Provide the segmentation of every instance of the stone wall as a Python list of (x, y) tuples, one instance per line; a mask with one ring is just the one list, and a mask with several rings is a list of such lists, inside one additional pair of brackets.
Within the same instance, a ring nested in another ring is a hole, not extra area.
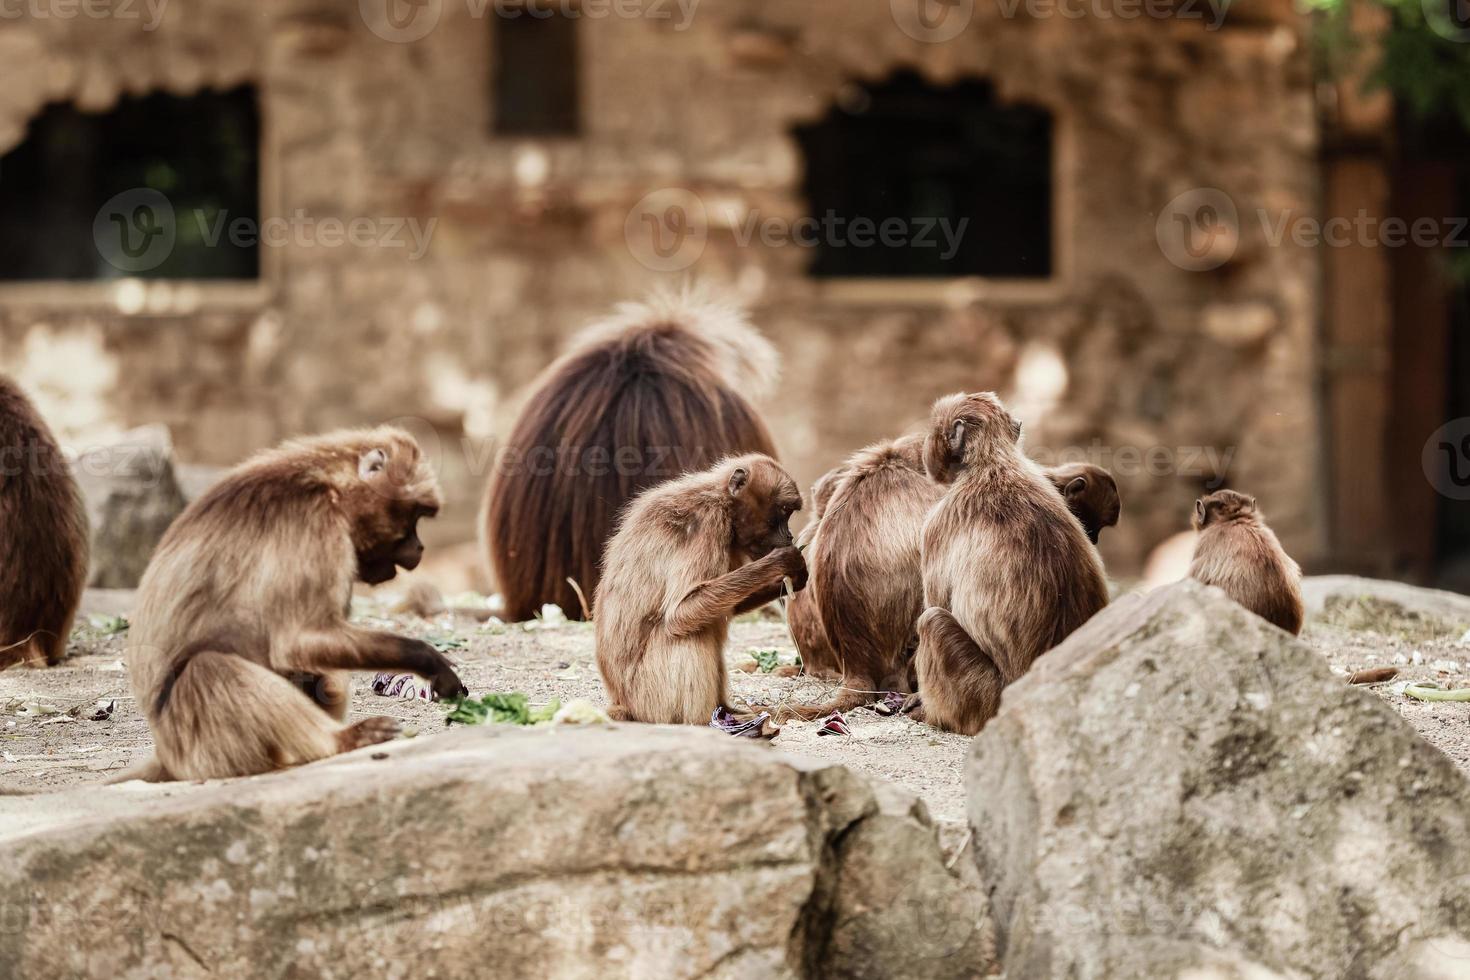
[[(1229, 482), (1256, 493), (1290, 549), (1308, 561), (1323, 548), (1315, 478), (1321, 437), (1315, 393), (1318, 265), (1310, 250), (1268, 244), (1254, 209), (1313, 211), (1317, 192), (1316, 129), (1306, 41), (1286, 2), (1239, 0), (1218, 32), (1199, 19), (1060, 15), (1050, 6), (962, 0), (950, 13), (974, 10), (966, 30), (942, 44), (915, 40), (898, 27), (906, 2), (708, 0), (642, 6), (658, 16), (586, 18), (581, 24), (584, 137), (574, 140), (501, 140), (490, 135), (490, 5), (441, 0), (419, 9), (439, 19), (421, 40), (390, 43), (363, 19), (374, 3), (171, 0), (153, 32), (134, 19), (0, 19), (0, 149), (20, 141), (28, 118), (50, 100), (103, 110), (121, 94), (257, 84), (264, 123), (262, 215), (436, 219), (427, 252), (298, 244), (265, 249), (259, 285), (25, 285), (0, 288), (0, 362), (32, 390), (71, 439), (151, 421), (168, 424), (184, 461), (223, 464), (291, 433), (409, 416), (435, 430), (451, 505), (437, 532), (442, 539), (468, 536), (493, 437), (506, 431), (524, 386), (575, 329), (616, 301), (694, 276), (726, 286), (748, 301), (787, 359), (782, 395), (763, 406), (795, 475), (805, 485), (855, 447), (908, 427), (941, 392), (991, 387), (1020, 398), (1031, 448), (1079, 447), (1120, 473), (1125, 518), (1103, 541), (1114, 571), (1135, 572), (1150, 546), (1184, 526), (1199, 483), (1190, 446), (1232, 451)], [(820, 117), (853, 79), (876, 80), (903, 66), (942, 82), (973, 73), (993, 79), (1002, 97), (1045, 105), (1057, 118), (1057, 275), (1045, 284), (820, 282), (805, 277), (806, 249), (739, 244), (727, 215), (799, 218), (801, 161), (790, 127)], [(1243, 215), (1235, 258), (1214, 271), (1188, 272), (1171, 262), (1156, 239), (1155, 220), (1177, 194), (1202, 186), (1225, 191)], [(688, 190), (710, 218), (701, 256), (687, 268), (659, 271), (626, 227), (644, 195), (665, 187)], [(1155, 448), (1154, 474), (1125, 454)]]

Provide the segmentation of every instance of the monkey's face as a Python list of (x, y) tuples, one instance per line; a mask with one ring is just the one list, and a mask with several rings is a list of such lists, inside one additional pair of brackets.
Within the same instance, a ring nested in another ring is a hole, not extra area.
[(368, 584), (377, 584), (393, 579), (398, 569), (412, 570), (418, 566), (425, 549), (417, 534), (418, 520), (437, 515), (440, 504), (437, 486), (415, 443), (406, 434), (396, 433), (362, 452), (358, 460), (359, 491), (351, 497), (356, 509), (353, 531), (360, 580)]
[(1222, 490), (1196, 500), (1193, 521), (1194, 529), (1199, 530), (1240, 518), (1254, 515), (1256, 511), (1256, 502), (1253, 497), (1230, 490)]
[(975, 465), (996, 452), (1014, 448), (1019, 444), (1022, 431), (1021, 423), (1011, 416), (994, 392), (950, 395), (935, 402), (931, 417), (931, 428), (925, 442), (924, 467), (930, 478), (939, 483), (951, 482), (961, 470)]
[(768, 457), (756, 455), (737, 459), (729, 472), (728, 491), (733, 499), (732, 520), (732, 551), (735, 556), (756, 560), (778, 548), (794, 546), (794, 539), (789, 527), (790, 515), (802, 508), (801, 495), (794, 482), (781, 467)]

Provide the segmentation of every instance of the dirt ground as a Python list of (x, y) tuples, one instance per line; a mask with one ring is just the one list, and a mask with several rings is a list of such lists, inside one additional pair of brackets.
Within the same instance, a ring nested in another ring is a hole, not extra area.
[[(0, 673), (0, 789), (39, 790), (97, 781), (145, 756), (151, 743), (146, 726), (130, 695), (121, 657), (125, 640), (121, 622), (107, 618), (128, 610), (130, 593), (89, 594), (86, 621), (74, 634), (71, 659), (51, 669), (17, 669)], [(448, 613), (433, 619), (389, 615), (392, 591), (358, 600), (358, 621), (426, 638), (447, 651), (475, 696), (492, 691), (522, 691), (534, 703), (582, 698), (605, 705), (594, 660), (592, 628), (585, 624), (484, 625), (462, 614)], [(1372, 689), (1470, 775), (1470, 703), (1422, 703), (1404, 695), (1395, 685), (1406, 680), (1434, 680), (1447, 687), (1470, 687), (1470, 644), (1453, 635), (1419, 636), (1391, 629), (1385, 633), (1332, 621), (1310, 622), (1302, 637), (1339, 673), (1377, 666), (1402, 666), (1397, 680)], [(847, 715), (851, 736), (819, 736), (817, 723), (787, 723), (773, 744), (787, 751), (836, 761), (901, 785), (922, 797), (951, 837), (964, 821), (963, 767), (968, 738), (939, 732), (901, 717), (884, 717), (862, 708)], [(351, 715), (386, 714), (398, 718), (423, 738), (443, 729), (446, 710), (438, 704), (376, 696), (366, 674), (355, 677)], [(732, 626), (728, 655), (731, 664), (750, 659), (750, 650), (776, 650), (782, 661), (791, 662), (795, 652), (782, 621), (768, 612), (744, 617)], [(814, 680), (737, 672), (732, 672), (733, 695), (752, 701), (817, 700), (829, 694), (832, 686)], [(98, 701), (116, 701), (112, 716), (100, 721), (85, 718)]]

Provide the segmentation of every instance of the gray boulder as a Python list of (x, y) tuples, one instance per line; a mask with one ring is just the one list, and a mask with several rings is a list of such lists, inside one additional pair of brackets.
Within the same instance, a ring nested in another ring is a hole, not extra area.
[(92, 533), (90, 587), (122, 590), (136, 587), (159, 540), (186, 503), (174, 474), (171, 438), (166, 427), (157, 424), (133, 430), (113, 442), (91, 447), (80, 453), (72, 466), (85, 500)]
[(1333, 676), (1312, 649), (1240, 608), (1217, 590), (1188, 581), (1117, 602), (1038, 661), (1031, 672), (1007, 691), (1001, 711), (975, 740), (969, 770), (970, 816), (980, 874), (989, 884), (1001, 955), (1009, 978), (1313, 977), (1381, 979), (1470, 977), (1470, 781), (1381, 701)]
[[(707, 730), (602, 726), (545, 730), (465, 729), (370, 749), (283, 773), (226, 782), (83, 788), (46, 796), (0, 799), (0, 888), (10, 920), (0, 932), (0, 976), (11, 977), (485, 977), (836, 977), (969, 978), (987, 973), (983, 898), (946, 869), (923, 805), (834, 765), (806, 761)], [(957, 911), (974, 918), (939, 928), (930, 919)]]
[(1451, 592), (1418, 587), (1399, 582), (1340, 575), (1307, 577), (1303, 582), (1303, 594), (1308, 620), (1352, 630), (1370, 630), (1415, 641), (1448, 636), (1459, 637), (1470, 629), (1470, 597)]

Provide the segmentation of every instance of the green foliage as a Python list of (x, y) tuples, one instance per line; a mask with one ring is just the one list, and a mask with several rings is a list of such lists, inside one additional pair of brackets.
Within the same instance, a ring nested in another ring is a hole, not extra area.
[(539, 708), (531, 707), (525, 694), (520, 692), (490, 693), (477, 700), (472, 698), (460, 698), (453, 702), (446, 718), (446, 724), (456, 723), (474, 725), (488, 723), (501, 723), (521, 725), (532, 725), (550, 721), (560, 708), (560, 700), (554, 699)]
[(424, 641), (441, 653), (445, 653), (455, 650), (463, 649), (468, 645), (463, 638), (450, 634), (434, 633), (424, 636)]
[(755, 661), (760, 672), (767, 673), (773, 672), (779, 665), (779, 655), (777, 650), (773, 649), (765, 650), (751, 650), (750, 654)]

